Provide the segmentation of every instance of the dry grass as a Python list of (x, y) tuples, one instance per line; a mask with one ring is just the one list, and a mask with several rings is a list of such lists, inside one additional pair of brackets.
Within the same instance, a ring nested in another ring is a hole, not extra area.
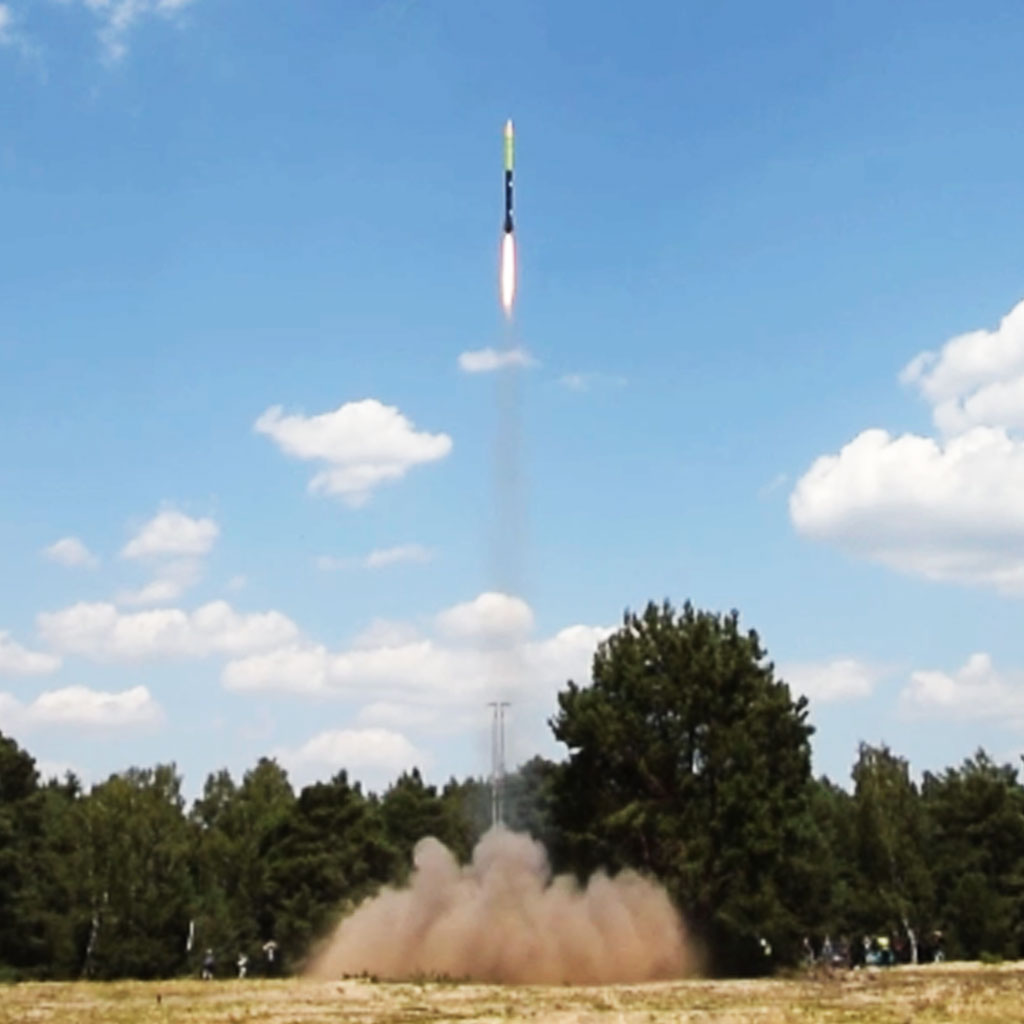
[(0, 988), (0, 1024), (132, 1024), (265, 1022), (272, 1024), (343, 1021), (359, 1024), (428, 1024), (439, 1021), (574, 1024), (602, 1021), (653, 1024), (707, 1021), (753, 1024), (832, 1022), (847, 1024), (968, 1024), (1003, 1024), (1024, 1019), (1024, 963), (987, 967), (964, 964), (837, 973), (829, 977), (755, 981), (705, 981), (598, 987), (509, 987), (437, 982), (396, 984), (352, 980), (330, 983), (287, 981), (27, 984)]

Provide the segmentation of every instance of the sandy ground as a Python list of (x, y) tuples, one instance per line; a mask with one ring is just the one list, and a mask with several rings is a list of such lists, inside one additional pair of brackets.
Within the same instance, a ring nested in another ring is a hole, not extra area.
[(309, 1022), (348, 1021), (366, 1024), (418, 1024), (422, 1022), (517, 1022), (662, 1024), (705, 1021), (765, 1024), (824, 1022), (848, 1024), (960, 1022), (1003, 1024), (1024, 1020), (1024, 963), (986, 967), (964, 964), (837, 973), (827, 977), (754, 981), (705, 981), (598, 987), (511, 987), (437, 982), (395, 984), (354, 980), (326, 983), (297, 980), (271, 981), (80, 983), (28, 984), (0, 987), (0, 1023), (13, 1024), (152, 1024), (159, 1022), (305, 1024)]

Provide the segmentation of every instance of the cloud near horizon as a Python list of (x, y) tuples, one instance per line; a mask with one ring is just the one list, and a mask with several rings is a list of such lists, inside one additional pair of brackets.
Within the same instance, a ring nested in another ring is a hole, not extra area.
[(430, 764), (430, 757), (414, 745), (404, 734), (388, 728), (370, 727), (366, 728), (324, 730), (297, 747), (278, 747), (272, 754), (286, 769), (295, 782), (302, 784), (344, 769), (350, 777), (378, 785), (390, 782), (401, 772), (416, 767), (423, 769)]
[(803, 695), (813, 702), (837, 702), (861, 699), (871, 695), (879, 681), (888, 674), (884, 668), (866, 663), (853, 658), (837, 658), (828, 661), (810, 662), (795, 662), (779, 666), (776, 676), (790, 685), (791, 690)]
[(294, 643), (227, 662), (222, 673), (222, 683), (229, 691), (291, 694), (314, 698), (357, 700), (372, 693), (372, 703), (390, 722), (397, 722), (408, 711), (407, 724), (422, 716), (420, 711), (445, 708), (447, 717), (457, 708), (478, 709), (482, 701), (501, 693), (526, 702), (548, 698), (570, 678), (589, 679), (592, 658), (598, 643), (614, 631), (611, 627), (573, 625), (542, 639), (528, 639), (534, 616), (527, 603), (508, 595), (484, 594), (473, 600), (444, 610), (434, 617), (434, 634), (424, 634), (410, 624), (379, 624), (343, 649), (332, 651), (322, 644)]
[(961, 668), (952, 673), (936, 670), (919, 670), (912, 673), (910, 682), (900, 695), (900, 710), (906, 717), (921, 718), (925, 717), (961, 720), (985, 720), (1000, 721), (1014, 729), (1024, 729), (1024, 672), (1008, 673), (996, 670), (990, 654), (979, 652), (971, 655)]
[(212, 601), (190, 613), (173, 607), (133, 613), (121, 613), (112, 602), (79, 603), (59, 611), (39, 614), (37, 624), (40, 634), (55, 649), (67, 654), (75, 654), (101, 662), (143, 660), (167, 658), (201, 658), (216, 654), (237, 656), (254, 651), (272, 649), (296, 640), (300, 631), (288, 617), (276, 611), (240, 614), (224, 601)]
[(97, 691), (81, 686), (71, 686), (62, 689), (44, 692), (27, 705), (9, 694), (0, 693), (0, 713), (5, 725), (17, 728), (66, 727), (110, 729), (157, 724), (163, 719), (163, 711), (145, 686), (139, 686), (117, 693)]

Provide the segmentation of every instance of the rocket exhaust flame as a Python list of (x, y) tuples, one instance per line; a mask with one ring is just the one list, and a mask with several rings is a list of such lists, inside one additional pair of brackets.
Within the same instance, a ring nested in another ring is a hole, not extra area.
[(500, 280), (501, 303), (506, 316), (511, 316), (515, 294), (516, 282), (516, 252), (514, 235), (510, 232), (503, 234), (501, 253)]

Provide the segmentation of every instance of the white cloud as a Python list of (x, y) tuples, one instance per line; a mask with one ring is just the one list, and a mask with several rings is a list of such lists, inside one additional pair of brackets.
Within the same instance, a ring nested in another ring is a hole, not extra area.
[(475, 640), (501, 640), (526, 635), (533, 627), (533, 614), (528, 604), (520, 598), (498, 592), (486, 592), (469, 602), (453, 606), (437, 615), (437, 624), (442, 633), (452, 637)]
[(416, 431), (411, 423), (397, 408), (384, 405), (373, 398), (341, 405), (337, 410), (314, 416), (284, 415), (280, 406), (271, 407), (257, 419), (254, 429), (272, 439), (284, 453), (298, 459), (324, 462), (328, 465), (314, 476), (309, 485), (310, 492), (338, 497), (354, 507), (364, 504), (378, 485), (402, 478), (412, 466), (443, 459), (453, 449), (450, 436)]
[[(100, 23), (98, 36), (103, 48), (104, 59), (109, 63), (117, 63), (127, 54), (129, 36), (135, 27), (143, 20), (154, 18), (169, 20), (177, 18), (194, 0), (80, 0), (84, 7), (91, 11)], [(66, 4), (74, 4), (79, 0), (60, 0)]]
[(165, 563), (158, 568), (156, 578), (138, 589), (122, 591), (116, 597), (117, 604), (135, 606), (166, 604), (176, 600), (201, 577), (201, 563), (194, 559), (182, 559)]
[(222, 680), (227, 689), (238, 692), (273, 691), (309, 695), (323, 695), (329, 692), (329, 679), (332, 657), (323, 645), (304, 646), (295, 644), (228, 662), (223, 671)]
[(126, 559), (143, 560), (173, 556), (199, 557), (208, 553), (219, 535), (219, 526), (212, 518), (196, 519), (176, 510), (168, 509), (159, 513), (152, 519), (143, 525), (121, 551), (121, 556)]
[(316, 561), (317, 567), (324, 571), (347, 570), (357, 568), (381, 568), (402, 563), (426, 563), (433, 559), (434, 551), (419, 544), (412, 543), (381, 549), (376, 549), (363, 556), (351, 557), (320, 556)]
[(998, 428), (977, 427), (945, 442), (909, 434), (896, 438), (881, 430), (866, 430), (836, 454), (818, 458), (790, 495), (790, 516), (797, 529), (809, 537), (832, 541), (850, 551), (902, 571), (937, 580), (990, 585), (1007, 592), (1024, 591), (1024, 445)]
[(229, 579), (226, 585), (226, 589), (230, 592), (238, 592), (244, 589), (248, 584), (248, 579), (246, 575), (242, 574), (237, 574)]
[(1020, 303), (991, 331), (976, 331), (954, 337), (939, 350), (920, 353), (903, 368), (900, 380), (915, 387), (932, 406), (939, 439), (909, 433), (895, 438), (880, 428), (865, 430), (835, 454), (818, 457), (790, 495), (790, 514), (796, 529), (809, 536), (830, 541), (858, 555), (926, 579), (989, 586), (1006, 593), (1024, 594), (1024, 439), (1019, 432), (1024, 426), (1024, 303)]
[[(533, 615), (526, 603), (498, 594), (505, 601), (476, 600), (447, 610), (434, 618), (442, 636), (422, 636), (407, 624), (379, 623), (347, 648), (333, 653), (322, 645), (295, 644), (231, 661), (224, 668), (221, 680), (227, 689), (239, 692), (275, 692), (356, 700), (372, 693), (375, 706), (437, 709), (478, 708), (496, 693), (507, 693), (526, 701), (547, 699), (570, 678), (587, 682), (596, 645), (612, 632), (611, 628), (576, 625), (541, 640), (527, 640), (523, 634)], [(489, 643), (499, 636), (506, 642), (498, 649)], [(454, 625), (454, 634), (444, 633)]]
[(537, 361), (526, 350), (520, 347), (500, 350), (491, 348), (462, 352), (458, 358), (459, 369), (467, 373), (475, 373), (492, 372), (512, 367), (526, 368), (537, 366)]
[(1024, 301), (1003, 318), (995, 331), (978, 330), (954, 337), (939, 350), (919, 353), (903, 370), (900, 378), (905, 384), (915, 385), (926, 400), (933, 405), (935, 424), (945, 433), (954, 433), (979, 425), (1019, 428), (1024, 427)]
[(15, 642), (6, 631), (0, 630), (0, 675), (19, 676), (35, 676), (53, 673), (61, 667), (61, 658), (51, 654), (32, 651)]
[(935, 670), (920, 670), (912, 673), (910, 684), (902, 691), (900, 699), (901, 710), (911, 716), (945, 717), (956, 720), (971, 719), (986, 719), (1005, 722), (1017, 728), (1024, 727), (1024, 673), (1006, 674), (996, 670), (989, 654), (975, 653), (953, 674)]
[(792, 690), (807, 697), (813, 701), (834, 702), (858, 699), (870, 696), (876, 685), (886, 674), (886, 669), (849, 658), (840, 658), (829, 661), (782, 664), (778, 669), (777, 676), (789, 684)]
[(163, 712), (144, 685), (116, 693), (97, 691), (81, 686), (73, 686), (43, 693), (30, 703), (24, 704), (7, 694), (0, 694), (0, 714), (5, 724), (9, 722), (18, 728), (54, 726), (68, 726), (90, 728), (120, 728), (153, 724), (162, 720)]
[(92, 568), (98, 565), (99, 559), (90, 552), (84, 543), (76, 537), (71, 536), (60, 539), (43, 550), (44, 556), (51, 561), (67, 567), (83, 567)]
[(57, 650), (103, 661), (185, 657), (204, 657), (214, 654), (241, 655), (252, 651), (272, 649), (292, 642), (298, 637), (298, 629), (292, 621), (278, 611), (239, 614), (223, 601), (213, 601), (191, 612), (170, 608), (123, 614), (111, 603), (81, 603), (53, 613), (41, 613), (37, 620), (41, 635)]
[(418, 750), (403, 734), (383, 728), (327, 730), (316, 735), (296, 749), (278, 748), (273, 755), (298, 781), (329, 776), (344, 768), (351, 778), (358, 778), (370, 781), (383, 781), (406, 769), (417, 767), (423, 768), (427, 761), (426, 755)]

